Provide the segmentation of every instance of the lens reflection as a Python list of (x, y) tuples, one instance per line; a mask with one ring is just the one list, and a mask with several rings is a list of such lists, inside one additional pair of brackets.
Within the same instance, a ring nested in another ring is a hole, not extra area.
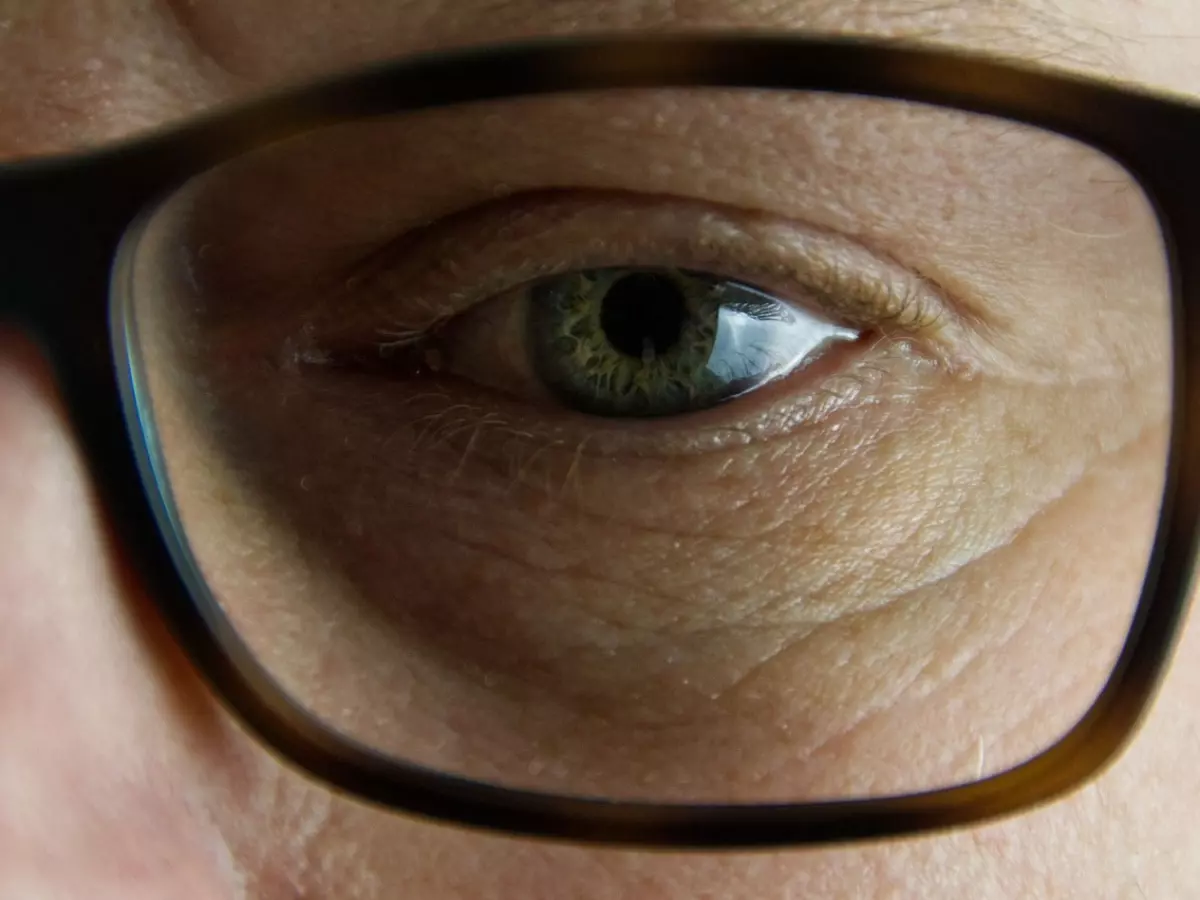
[(1086, 710), (1108, 675), (1137, 601), (1162, 491), (1170, 401), (1168, 278), (1156, 217), (1131, 176), (1096, 150), (1022, 125), (896, 101), (794, 93), (676, 90), (509, 99), (349, 124), (261, 150), (182, 186), (125, 242), (132, 287), (118, 302), (132, 323), (168, 492), (211, 591), (242, 638), (298, 703), (333, 728), (397, 758), (493, 783), (578, 795), (687, 802), (785, 802), (888, 794), (959, 784), (1015, 766), (1060, 738)]

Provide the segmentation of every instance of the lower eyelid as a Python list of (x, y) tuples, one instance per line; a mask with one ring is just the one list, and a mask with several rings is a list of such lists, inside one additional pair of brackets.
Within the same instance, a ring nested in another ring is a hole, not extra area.
[(421, 428), (420, 422), (440, 420), (452, 409), (456, 433), (478, 437), (481, 429), (505, 435), (505, 441), (527, 442), (531, 448), (560, 448), (582, 458), (593, 456), (611, 460), (624, 456), (665, 459), (717, 452), (784, 439), (860, 409), (896, 401), (910, 403), (914, 392), (936, 384), (945, 374), (937, 364), (913, 352), (907, 345), (868, 334), (853, 343), (836, 344), (809, 365), (738, 398), (702, 411), (658, 419), (603, 419), (563, 409), (554, 399), (540, 407), (448, 373), (425, 373), (415, 378), (394, 378), (386, 367), (371, 374), (364, 365), (340, 366), (334, 357), (300, 367), (298, 374), (305, 379), (316, 379), (314, 390), (327, 378), (332, 389), (353, 379), (363, 407), (391, 420), (390, 428)]

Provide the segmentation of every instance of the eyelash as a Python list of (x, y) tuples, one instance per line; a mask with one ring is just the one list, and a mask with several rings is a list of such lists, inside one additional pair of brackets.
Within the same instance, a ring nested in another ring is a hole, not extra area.
[[(912, 353), (908, 344), (880, 337), (866, 347), (848, 344), (833, 349), (806, 370), (814, 383), (800, 392), (787, 376), (731, 403), (673, 419), (597, 419), (568, 411), (536, 409), (497, 392), (453, 377), (397, 377), (392, 362), (372, 354), (325, 355), (300, 361), (296, 367), (300, 374), (313, 369), (333, 379), (325, 383), (332, 406), (343, 407), (352, 396), (356, 415), (379, 420), (378, 428), (393, 429), (398, 411), (404, 410), (404, 427), (418, 431), (412, 449), (448, 445), (463, 434), (471, 439), (457, 441), (468, 449), (457, 465), (464, 466), (469, 455), (479, 456), (484, 440), (493, 436), (506, 443), (500, 455), (510, 459), (532, 459), (549, 450), (579, 459), (670, 458), (728, 452), (735, 448), (756, 445), (764, 449), (775, 440), (792, 439), (807, 430), (813, 442), (822, 443), (820, 428), (835, 412), (843, 414), (887, 401), (890, 387), (907, 400), (915, 391), (913, 372), (928, 371), (932, 364)], [(844, 365), (849, 352), (858, 356), (853, 366)], [(343, 390), (347, 384), (355, 384), (352, 395)]]

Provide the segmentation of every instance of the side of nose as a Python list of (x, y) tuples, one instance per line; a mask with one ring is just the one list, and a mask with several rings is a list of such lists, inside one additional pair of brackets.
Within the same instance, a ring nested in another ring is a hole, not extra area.
[(196, 769), (221, 728), (219, 715), (172, 647), (107, 531), (49, 368), (31, 341), (11, 330), (0, 330), (0, 897), (67, 896), (173, 896), (207, 900), (234, 896), (230, 880), (215, 864), (222, 842), (189, 783), (203, 783)]

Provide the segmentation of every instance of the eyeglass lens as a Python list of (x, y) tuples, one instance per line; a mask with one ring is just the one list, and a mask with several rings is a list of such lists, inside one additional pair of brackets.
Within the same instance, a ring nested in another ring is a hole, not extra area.
[(1026, 125), (907, 102), (802, 92), (678, 89), (584, 93), (470, 104), (345, 124), (265, 148), (185, 183), (126, 236), (114, 308), (141, 384), (136, 433), (153, 438), (167, 498), (215, 601), (264, 668), (304, 708), (334, 730), (402, 760), (496, 784), (572, 795), (682, 802), (784, 802), (881, 795), (960, 784), (1019, 764), (1059, 739), (1086, 711), (1111, 671), (1140, 592), (1162, 495), (1171, 395), (1169, 276), (1157, 217), (1132, 175), (1094, 148)]

